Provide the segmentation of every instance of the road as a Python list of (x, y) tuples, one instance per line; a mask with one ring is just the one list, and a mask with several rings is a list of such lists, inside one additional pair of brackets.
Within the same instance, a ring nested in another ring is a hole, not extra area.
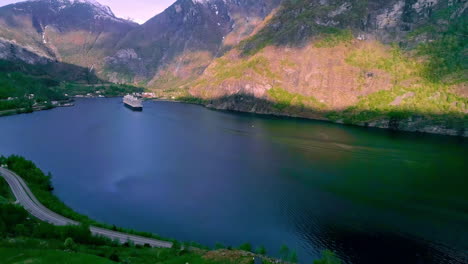
[[(11, 189), (19, 204), (23, 206), (29, 213), (42, 221), (58, 226), (74, 225), (78, 225), (80, 223), (57, 214), (48, 209), (40, 203), (20, 176), (9, 170), (4, 168), (0, 168), (0, 175), (5, 178)], [(108, 238), (112, 240), (118, 240), (121, 244), (130, 241), (137, 245), (143, 245), (147, 244), (153, 247), (166, 248), (172, 248), (172, 243), (170, 242), (162, 241), (124, 233), (91, 226), (90, 230), (92, 234)]]

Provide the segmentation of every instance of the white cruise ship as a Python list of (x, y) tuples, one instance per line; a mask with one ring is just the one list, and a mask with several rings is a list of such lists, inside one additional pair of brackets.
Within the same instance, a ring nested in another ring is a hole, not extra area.
[(126, 95), (123, 99), (123, 102), (125, 106), (135, 111), (142, 111), (143, 109), (143, 107), (142, 100), (134, 96), (130, 95)]

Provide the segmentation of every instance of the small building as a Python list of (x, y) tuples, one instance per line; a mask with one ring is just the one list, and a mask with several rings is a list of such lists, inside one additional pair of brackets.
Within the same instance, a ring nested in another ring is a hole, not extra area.
[(145, 92), (146, 93), (142, 93), (142, 97), (145, 98), (154, 98), (156, 97), (155, 93)]

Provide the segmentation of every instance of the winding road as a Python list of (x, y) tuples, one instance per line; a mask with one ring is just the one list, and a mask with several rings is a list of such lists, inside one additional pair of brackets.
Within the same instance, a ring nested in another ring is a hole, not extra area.
[[(57, 226), (76, 225), (80, 223), (57, 214), (48, 209), (40, 203), (20, 176), (9, 170), (4, 168), (0, 168), (0, 175), (5, 178), (18, 202), (21, 205), (32, 215), (41, 220)], [(90, 230), (92, 234), (108, 238), (112, 240), (118, 240), (121, 244), (130, 241), (137, 245), (149, 245), (153, 247), (166, 248), (171, 248), (173, 243), (164, 241), (137, 236), (91, 226)]]

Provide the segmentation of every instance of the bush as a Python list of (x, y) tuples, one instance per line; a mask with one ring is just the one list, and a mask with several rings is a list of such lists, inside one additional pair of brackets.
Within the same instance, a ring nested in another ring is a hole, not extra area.
[(28, 230), (26, 227), (27, 223), (28, 213), (21, 207), (11, 204), (0, 204), (0, 232), (4, 235), (15, 235), (18, 233), (24, 234)]
[(290, 250), (286, 245), (282, 245), (280, 249), (280, 255), (281, 259), (286, 260), (287, 260), (289, 256)]
[(298, 257), (296, 252), (295, 251), (291, 252), (291, 253), (289, 257), (289, 261), (293, 263), (298, 263)]
[(181, 243), (177, 241), (174, 241), (172, 247), (174, 249), (180, 249), (181, 247)]
[(263, 245), (261, 246), (256, 249), (256, 253), (262, 255), (266, 255), (267, 251), (265, 247)]
[(243, 244), (238, 248), (241, 250), (247, 251), (251, 252), (252, 250), (252, 245), (249, 243), (245, 243)]
[(110, 260), (116, 262), (120, 262), (120, 258), (115, 251), (109, 256), (109, 258)]
[(76, 245), (73, 239), (69, 237), (65, 240), (64, 245), (65, 249), (71, 251), (75, 251), (76, 249)]
[(335, 253), (329, 250), (326, 250), (322, 252), (323, 256), (322, 259), (314, 261), (314, 264), (340, 264), (342, 263), (340, 259), (337, 257)]
[(215, 249), (223, 249), (227, 247), (223, 244), (221, 243), (216, 243), (215, 245)]

